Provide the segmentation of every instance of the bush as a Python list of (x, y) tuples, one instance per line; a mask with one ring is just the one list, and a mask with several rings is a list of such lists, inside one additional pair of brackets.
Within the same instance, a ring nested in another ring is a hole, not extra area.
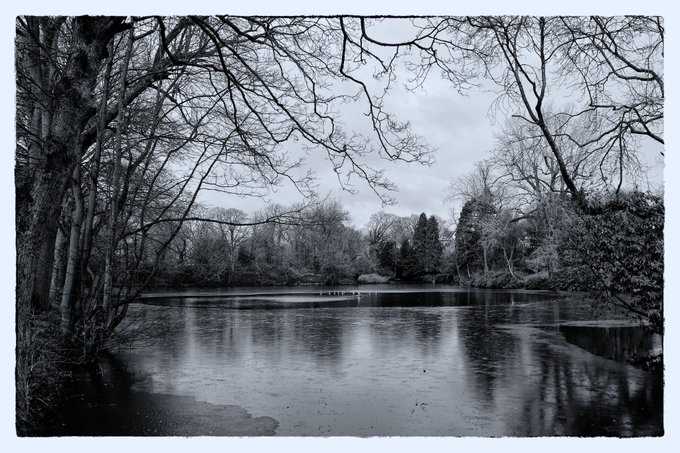
[(390, 277), (380, 275), (375, 273), (365, 274), (360, 275), (357, 279), (358, 283), (363, 284), (373, 284), (386, 283), (390, 281)]
[(472, 286), (481, 288), (498, 289), (514, 289), (523, 287), (523, 282), (505, 271), (490, 271), (485, 275), (482, 273), (477, 273), (473, 274), (470, 284)]
[(349, 276), (349, 270), (344, 266), (330, 263), (323, 266), (321, 270), (322, 280), (324, 285), (333, 286), (338, 285)]
[(638, 192), (634, 192), (592, 204), (585, 213), (577, 218), (561, 252), (565, 264), (573, 271), (570, 277), (573, 285), (585, 286), (595, 292), (598, 299), (622, 308), (632, 315), (646, 322), (656, 331), (661, 333), (663, 329), (663, 241), (664, 207), (661, 197)]
[(59, 396), (59, 392), (68, 375), (65, 365), (69, 356), (59, 333), (57, 320), (48, 318), (45, 314), (39, 316), (25, 310), (17, 315), (17, 324), (15, 381), (16, 391), (16, 424), (17, 434), (21, 436), (35, 435), (40, 426), (44, 426), (49, 416), (53, 416), (54, 407)]
[(536, 290), (555, 289), (552, 281), (549, 276), (548, 272), (544, 271), (545, 272), (539, 272), (534, 274), (530, 274), (523, 277), (523, 287), (526, 289)]

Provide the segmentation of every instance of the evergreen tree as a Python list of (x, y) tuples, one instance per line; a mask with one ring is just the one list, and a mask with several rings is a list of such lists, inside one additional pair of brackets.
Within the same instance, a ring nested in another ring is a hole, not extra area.
[(443, 249), (440, 239), (438, 222), (435, 216), (430, 216), (427, 223), (426, 234), (427, 232), (427, 255), (428, 259), (426, 263), (425, 272), (428, 274), (437, 274), (439, 271)]
[(411, 280), (415, 278), (417, 274), (417, 269), (415, 257), (409, 241), (406, 237), (402, 242), (400, 248), (397, 270), (397, 278), (405, 280)]
[(378, 264), (383, 272), (390, 273), (394, 272), (396, 258), (395, 254), (395, 250), (396, 246), (395, 241), (389, 240), (381, 242), (377, 245), (377, 258)]
[(421, 213), (415, 228), (413, 236), (413, 254), (415, 259), (416, 275), (420, 276), (426, 273), (429, 266), (430, 257), (429, 256), (428, 221), (425, 213)]
[(461, 273), (469, 277), (472, 272), (483, 267), (482, 227), (485, 221), (496, 212), (494, 207), (485, 200), (471, 199), (465, 203), (461, 211), (455, 236), (456, 262), (458, 268)]

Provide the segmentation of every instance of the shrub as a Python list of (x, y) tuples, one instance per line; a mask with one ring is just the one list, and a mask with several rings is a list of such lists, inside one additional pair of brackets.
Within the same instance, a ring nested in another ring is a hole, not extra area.
[(663, 237), (664, 207), (661, 197), (639, 192), (634, 192), (592, 204), (585, 213), (575, 220), (569, 235), (563, 246), (562, 255), (565, 264), (571, 268), (571, 280), (574, 285), (586, 286), (596, 293), (600, 300), (622, 308), (632, 315), (646, 322), (657, 332), (663, 332)]

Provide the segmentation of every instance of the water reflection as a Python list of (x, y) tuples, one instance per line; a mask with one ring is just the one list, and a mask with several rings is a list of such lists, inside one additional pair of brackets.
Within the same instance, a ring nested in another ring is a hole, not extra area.
[(624, 360), (628, 357), (638, 357), (643, 356), (650, 350), (660, 349), (661, 345), (660, 335), (653, 335), (640, 328), (632, 326), (612, 325), (596, 327), (589, 325), (560, 325), (559, 330), (566, 340), (596, 354), (619, 361)]
[(419, 292), (363, 295), (358, 306), (339, 308), (307, 308), (280, 310), (232, 310), (216, 302), (195, 307), (176, 303), (132, 306), (130, 323), (137, 317), (161, 328), (152, 330), (142, 346), (117, 353), (130, 369), (147, 378), (133, 385), (135, 391), (168, 393), (220, 405), (237, 404), (256, 416), (270, 416), (278, 421), (278, 435), (614, 435), (659, 435), (662, 431), (662, 383), (659, 376), (588, 352), (579, 346), (607, 344), (610, 350), (630, 346), (594, 329), (568, 329), (592, 318), (592, 311), (582, 302), (523, 292), (461, 291), (447, 293)]
[(537, 342), (532, 345), (533, 354), (538, 360), (537, 375), (533, 378), (534, 383), (522, 393), (520, 414), (511, 430), (521, 435), (556, 435), (575, 434), (587, 436), (598, 435), (632, 436), (661, 434), (662, 418), (661, 406), (662, 402), (660, 376), (594, 356), (589, 360), (584, 360), (577, 354), (566, 353), (559, 356), (560, 360), (555, 359), (554, 352), (549, 343)]
[(498, 389), (496, 381), (504, 376), (511, 374), (513, 366), (519, 362), (520, 342), (519, 336), (507, 330), (495, 327), (495, 322), (503, 318), (503, 311), (497, 310), (489, 310), (489, 304), (485, 303), (478, 308), (461, 311), (458, 317), (458, 325), (466, 373), (466, 382), (480, 403), (491, 405)]

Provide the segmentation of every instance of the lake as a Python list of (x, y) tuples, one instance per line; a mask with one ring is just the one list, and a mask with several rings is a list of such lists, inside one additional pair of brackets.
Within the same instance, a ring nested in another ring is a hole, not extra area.
[(122, 332), (138, 340), (118, 350), (93, 373), (81, 377), (57, 434), (197, 434), (309, 436), (534, 436), (555, 435), (655, 436), (663, 434), (663, 383), (661, 375), (628, 365), (624, 357), (661, 349), (661, 341), (612, 312), (595, 311), (580, 296), (561, 296), (545, 292), (475, 290), (447, 287), (389, 286), (326, 289), (245, 289), (220, 292), (184, 292), (148, 294), (142, 302), (131, 306)]

